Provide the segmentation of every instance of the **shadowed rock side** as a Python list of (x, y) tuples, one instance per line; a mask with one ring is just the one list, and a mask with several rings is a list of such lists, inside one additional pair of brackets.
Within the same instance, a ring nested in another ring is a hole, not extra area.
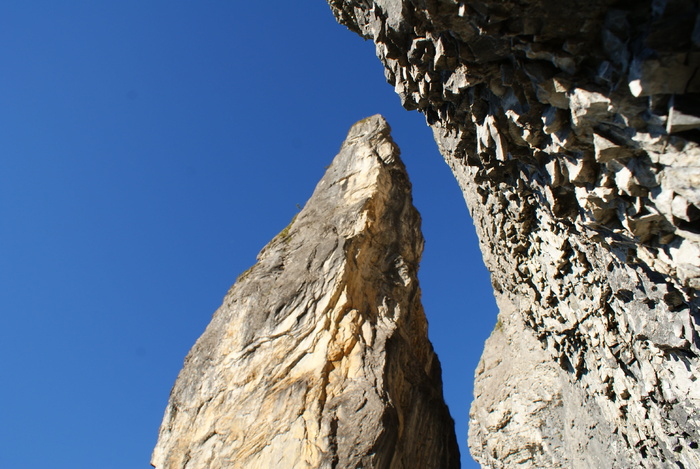
[(258, 256), (258, 263), (239, 277), (204, 333), (188, 355), (171, 395), (151, 462), (157, 469), (230, 468), (459, 468), (459, 453), (452, 420), (443, 400), (440, 365), (427, 336), (427, 324), (420, 301), (417, 271), (423, 247), (419, 215), (411, 202), (411, 186), (385, 120), (377, 115), (354, 124), (340, 151), (303, 210)]
[(486, 345), (475, 379), (475, 399), (471, 407), (469, 444), (473, 456), (485, 467), (550, 468), (700, 467), (700, 386), (698, 382), (700, 253), (700, 22), (698, 0), (594, 0), (588, 1), (504, 0), (328, 0), (338, 20), (374, 43), (388, 79), (407, 109), (423, 111), (441, 151), (460, 184), (473, 219), (500, 310), (498, 324)]

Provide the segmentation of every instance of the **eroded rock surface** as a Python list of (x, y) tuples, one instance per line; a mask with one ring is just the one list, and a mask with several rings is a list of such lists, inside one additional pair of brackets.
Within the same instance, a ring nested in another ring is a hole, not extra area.
[(459, 468), (459, 454), (453, 422), (443, 401), (440, 365), (427, 337), (427, 326), (416, 275), (423, 246), (419, 215), (412, 204), (410, 183), (387, 124), (380, 115), (357, 122), (303, 211), (258, 255), (258, 263), (239, 277), (206, 330), (190, 352), (172, 391), (151, 463), (159, 469), (269, 468)]
[(683, 467), (700, 467), (700, 387), (698, 383), (700, 255), (700, 26), (697, 0), (616, 1), (474, 0), (328, 0), (337, 20), (376, 44), (376, 52), (404, 106), (424, 113), (441, 151), (458, 180), (475, 224), (500, 310), (498, 326), (487, 342), (476, 376), (469, 440), (472, 455), (485, 467)]

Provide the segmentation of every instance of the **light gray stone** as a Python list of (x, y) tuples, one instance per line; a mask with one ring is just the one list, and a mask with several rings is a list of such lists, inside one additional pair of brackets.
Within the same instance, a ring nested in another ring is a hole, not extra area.
[[(700, 423), (697, 372), (700, 349), (699, 329), (700, 243), (700, 153), (694, 92), (700, 91), (697, 2), (691, 0), (624, 2), (604, 0), (573, 6), (566, 2), (493, 0), (463, 2), (450, 0), (382, 0), (328, 0), (339, 21), (377, 44), (376, 50), (406, 108), (424, 113), (441, 151), (459, 183), (472, 216), (500, 310), (499, 325), (487, 342), (476, 377), (469, 432), (471, 454), (486, 468), (533, 467), (621, 468), (700, 467)], [(439, 61), (420, 54), (408, 55), (414, 43), (423, 51), (439, 51)], [(388, 19), (388, 11), (403, 12)]]

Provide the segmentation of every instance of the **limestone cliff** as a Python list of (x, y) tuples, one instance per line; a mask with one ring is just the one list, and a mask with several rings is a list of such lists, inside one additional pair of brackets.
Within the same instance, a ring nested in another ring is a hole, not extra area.
[(337, 20), (376, 44), (376, 52), (404, 106), (424, 113), (441, 151), (462, 189), (477, 230), (500, 310), (498, 325), (488, 340), (476, 376), (469, 440), (472, 455), (485, 467), (602, 467), (700, 467), (700, 385), (698, 381), (698, 288), (700, 284), (700, 24), (698, 0), (590, 0), (328, 0)]
[(423, 247), (419, 215), (412, 204), (410, 183), (388, 125), (380, 115), (357, 122), (303, 210), (258, 256), (258, 263), (239, 277), (206, 330), (190, 352), (172, 391), (151, 463), (159, 469), (272, 468), (459, 468), (459, 454), (452, 421), (443, 399), (440, 366), (427, 337), (427, 324), (420, 301), (417, 271)]

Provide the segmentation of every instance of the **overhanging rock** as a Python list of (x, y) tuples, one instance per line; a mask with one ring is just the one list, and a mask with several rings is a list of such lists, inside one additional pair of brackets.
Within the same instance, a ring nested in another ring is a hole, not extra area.
[(546, 468), (551, 467), (700, 467), (700, 387), (698, 383), (700, 255), (700, 40), (699, 6), (696, 0), (640, 1), (456, 0), (328, 0), (339, 22), (374, 42), (387, 78), (407, 108), (423, 111), (441, 151), (462, 189), (477, 230), (500, 310), (498, 326), (487, 343), (476, 377), (469, 441), (472, 454), (484, 467)]

